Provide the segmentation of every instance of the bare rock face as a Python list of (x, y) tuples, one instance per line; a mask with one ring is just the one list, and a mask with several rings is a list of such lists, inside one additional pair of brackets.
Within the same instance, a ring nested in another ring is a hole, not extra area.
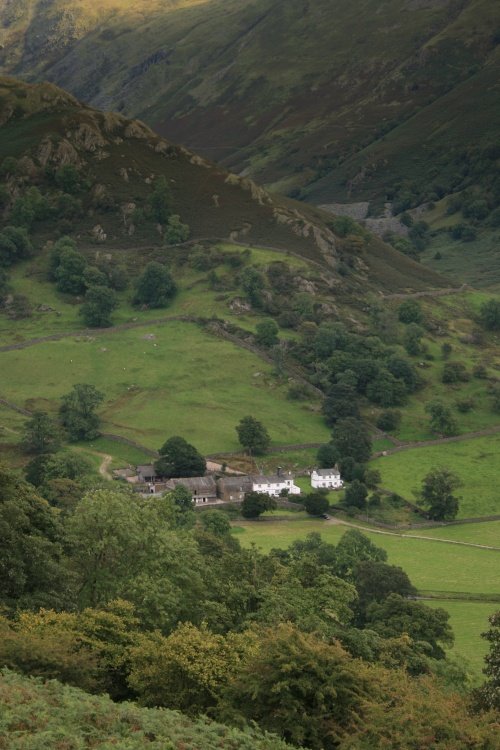
[(250, 312), (252, 308), (250, 303), (246, 300), (240, 297), (235, 297), (229, 304), (229, 308), (236, 314), (242, 314)]
[(91, 235), (94, 241), (100, 244), (104, 243), (107, 239), (107, 235), (102, 226), (99, 224), (95, 226), (91, 231)]

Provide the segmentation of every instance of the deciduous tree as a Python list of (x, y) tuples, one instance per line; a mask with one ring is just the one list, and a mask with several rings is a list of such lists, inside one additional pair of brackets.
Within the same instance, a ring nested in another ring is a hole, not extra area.
[(59, 412), (62, 423), (72, 441), (87, 440), (95, 439), (99, 433), (100, 419), (95, 411), (97, 407), (104, 399), (104, 395), (92, 385), (86, 384), (76, 384), (70, 392), (62, 397)]
[(452, 520), (456, 517), (459, 506), (459, 499), (454, 494), (454, 490), (460, 487), (462, 483), (459, 477), (446, 468), (435, 468), (430, 470), (422, 481), (422, 487), (420, 493), (420, 503), (427, 511), (429, 518), (433, 520)]
[(251, 416), (246, 416), (240, 420), (239, 424), (236, 426), (236, 430), (240, 444), (251, 453), (258, 454), (264, 454), (270, 443), (270, 437), (264, 425), (255, 418)]
[(185, 439), (179, 436), (173, 436), (166, 441), (159, 450), (160, 458), (156, 461), (155, 466), (157, 473), (161, 476), (169, 478), (174, 477), (192, 477), (205, 475), (206, 467), (206, 462), (204, 458), (193, 445), (189, 444)]

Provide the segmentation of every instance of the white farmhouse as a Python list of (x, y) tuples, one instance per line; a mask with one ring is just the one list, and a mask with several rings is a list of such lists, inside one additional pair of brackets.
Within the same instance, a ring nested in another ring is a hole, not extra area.
[(343, 485), (343, 481), (341, 478), (339, 468), (335, 467), (334, 468), (318, 469), (313, 470), (311, 474), (311, 486), (315, 488), (340, 489)]
[(264, 493), (277, 498), (283, 490), (287, 490), (289, 495), (299, 495), (301, 492), (300, 488), (293, 483), (294, 476), (290, 473), (283, 474), (279, 471), (276, 475), (270, 476), (262, 476), (260, 475), (251, 477), (252, 485), (252, 491), (257, 492)]

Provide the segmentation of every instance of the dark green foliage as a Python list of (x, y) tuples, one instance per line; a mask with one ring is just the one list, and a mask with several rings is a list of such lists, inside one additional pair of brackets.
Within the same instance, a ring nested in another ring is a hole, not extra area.
[(401, 322), (406, 324), (413, 323), (421, 324), (423, 320), (423, 313), (420, 304), (415, 300), (408, 299), (401, 303), (398, 310), (398, 317)]
[(345, 580), (353, 583), (355, 579), (355, 570), (360, 562), (365, 561), (386, 562), (387, 558), (387, 552), (374, 544), (362, 533), (356, 529), (351, 529), (343, 535), (338, 544), (335, 551), (335, 565), (334, 570), (335, 574)]
[(365, 474), (365, 465), (357, 462), (350, 456), (347, 456), (339, 460), (339, 467), (342, 479), (347, 482), (351, 482), (355, 479), (364, 482)]
[(317, 455), (317, 459), (320, 468), (333, 468), (337, 463), (339, 456), (337, 449), (332, 443), (330, 443), (321, 446), (318, 450)]
[(171, 214), (172, 202), (172, 198), (171, 191), (165, 176), (161, 176), (155, 181), (153, 191), (148, 202), (149, 210), (152, 220), (163, 225), (167, 223)]
[(204, 458), (195, 447), (190, 444), (183, 438), (179, 436), (173, 436), (166, 441), (159, 450), (160, 458), (156, 461), (155, 466), (157, 473), (161, 476), (169, 478), (172, 477), (188, 477), (203, 476), (206, 470), (206, 462)]
[(245, 496), (241, 506), (241, 512), (243, 517), (251, 519), (253, 518), (257, 518), (265, 512), (270, 510), (274, 510), (277, 506), (276, 500), (265, 493), (261, 493), (252, 491), (245, 494)]
[(0, 267), (0, 307), (8, 293), (9, 289), (9, 278), (6, 272)]
[(87, 266), (87, 262), (84, 256), (75, 250), (65, 247), (60, 254), (59, 259), (59, 264), (54, 272), (54, 276), (58, 291), (77, 295), (85, 292), (85, 286), (84, 273)]
[(89, 327), (107, 327), (111, 326), (111, 313), (118, 305), (115, 293), (108, 286), (92, 286), (87, 289), (84, 302), (79, 312), (85, 325)]
[(258, 345), (268, 348), (271, 348), (279, 343), (278, 335), (279, 331), (278, 327), (273, 319), (267, 319), (257, 324), (256, 329), (255, 340)]
[(469, 224), (463, 223), (459, 223), (451, 228), (451, 235), (453, 239), (457, 240), (461, 240), (465, 242), (470, 242), (476, 239), (478, 233), (477, 228)]
[(328, 645), (313, 635), (304, 634), (290, 624), (283, 624), (264, 633), (259, 649), (254, 658), (250, 659), (226, 693), (224, 700), (233, 711), (249, 720), (256, 721), (263, 728), (275, 732), (287, 741), (316, 750), (334, 750), (338, 745), (339, 738), (357, 723), (363, 702), (370, 694), (372, 688), (367, 674), (363, 670), (357, 669), (339, 644)]
[(323, 412), (327, 425), (334, 426), (339, 419), (343, 419), (349, 417), (359, 417), (359, 412), (358, 397), (356, 391), (352, 386), (342, 383), (336, 383), (329, 388), (327, 396), (323, 404)]
[(482, 637), (489, 643), (489, 651), (485, 657), (485, 666), (483, 671), (487, 678), (483, 685), (477, 690), (474, 697), (477, 706), (482, 710), (492, 710), (496, 712), (500, 711), (500, 610), (491, 615), (489, 619), (490, 627), (486, 632), (482, 633)]
[(307, 495), (303, 503), (306, 511), (309, 515), (318, 516), (327, 513), (329, 509), (329, 501), (327, 496), (327, 492), (317, 491), (318, 492), (313, 492)]
[(56, 606), (62, 603), (68, 579), (63, 563), (62, 536), (57, 513), (48, 503), (37, 495), (33, 487), (22, 482), (0, 468), (0, 537), (2, 541), (0, 548), (0, 601), (7, 607), (23, 607)]
[(293, 292), (295, 285), (294, 277), (287, 263), (280, 261), (275, 261), (268, 266), (267, 275), (270, 285), (277, 294), (288, 295)]
[(63, 236), (56, 241), (53, 246), (49, 255), (48, 276), (51, 281), (56, 281), (56, 272), (61, 262), (61, 257), (64, 251), (67, 250), (76, 251), (77, 248), (76, 243), (73, 239), (67, 236)]
[(79, 192), (81, 188), (81, 177), (79, 172), (75, 166), (69, 164), (63, 166), (55, 172), (54, 178), (57, 186), (65, 193), (73, 195)]
[(172, 245), (185, 242), (189, 237), (190, 233), (190, 229), (188, 225), (181, 222), (179, 215), (175, 214), (170, 216), (164, 231), (164, 238), (167, 244)]
[(381, 430), (385, 432), (392, 432), (397, 430), (401, 422), (402, 415), (400, 411), (394, 410), (384, 410), (378, 417), (376, 422), (376, 426)]
[(500, 330), (500, 302), (497, 300), (491, 299), (481, 305), (479, 316), (479, 319), (482, 326), (488, 330)]
[(390, 358), (387, 364), (387, 369), (394, 377), (403, 381), (408, 392), (411, 393), (415, 391), (419, 384), (419, 378), (414, 366), (411, 362), (403, 358), (394, 356)]
[(35, 411), (29, 421), (25, 422), (22, 444), (24, 449), (27, 453), (40, 454), (46, 454), (56, 452), (60, 444), (60, 435), (57, 426), (45, 411)]
[(204, 511), (200, 516), (200, 521), (204, 530), (216, 536), (224, 537), (230, 534), (231, 530), (231, 525), (229, 519), (222, 511), (215, 510)]
[(338, 421), (335, 426), (332, 436), (332, 443), (340, 458), (351, 457), (356, 461), (364, 464), (370, 458), (372, 445), (368, 429), (362, 422), (354, 418), (347, 418)]
[(33, 249), (27, 230), (18, 226), (8, 226), (0, 232), (0, 265), (5, 266), (9, 266), (32, 255)]
[(187, 488), (179, 484), (170, 494), (171, 499), (173, 500), (174, 504), (179, 511), (185, 513), (194, 509), (194, 505), (191, 494)]
[(424, 331), (417, 323), (409, 323), (406, 329), (403, 342), (406, 350), (409, 355), (415, 356), (421, 353), (421, 341)]
[(344, 498), (344, 503), (348, 506), (363, 510), (366, 506), (366, 499), (368, 495), (368, 490), (365, 484), (355, 478), (348, 486), (345, 491)]
[(108, 286), (108, 279), (105, 273), (95, 266), (87, 266), (85, 270), (83, 275), (86, 288), (88, 289), (95, 286)]
[(139, 305), (145, 305), (151, 308), (161, 308), (169, 305), (176, 293), (177, 289), (176, 285), (167, 267), (155, 261), (148, 263), (137, 283), (134, 299), (134, 304)]
[(49, 209), (47, 201), (36, 187), (30, 187), (25, 194), (16, 199), (10, 212), (9, 220), (12, 225), (30, 230), (35, 221), (42, 220), (48, 217), (49, 213)]
[(448, 359), (450, 355), (453, 350), (453, 348), (451, 344), (447, 342), (444, 342), (441, 347), (441, 351), (443, 359)]
[(100, 420), (94, 409), (104, 400), (104, 395), (92, 385), (84, 384), (76, 384), (71, 392), (62, 397), (59, 412), (62, 424), (66, 430), (71, 441), (88, 440), (95, 439), (99, 433)]
[(265, 453), (270, 444), (270, 437), (264, 425), (252, 416), (246, 416), (240, 420), (239, 424), (236, 426), (236, 430), (240, 444), (251, 453), (258, 454), (256, 455)]
[(248, 267), (242, 273), (240, 279), (241, 286), (252, 306), (253, 307), (259, 309), (262, 305), (262, 292), (265, 287), (265, 282), (264, 278), (260, 272), (254, 268)]
[(406, 573), (400, 568), (380, 561), (367, 560), (359, 562), (354, 571), (354, 582), (358, 595), (358, 603), (359, 609), (363, 614), (369, 604), (373, 602), (381, 602), (391, 594), (397, 594), (404, 598), (415, 597), (418, 593)]
[(469, 398), (465, 398), (455, 401), (455, 405), (458, 411), (462, 413), (468, 413), (474, 408), (475, 402), (472, 397), (467, 397)]
[(461, 486), (461, 481), (457, 476), (447, 469), (443, 468), (434, 468), (426, 475), (422, 481), (422, 486), (420, 494), (420, 504), (426, 509), (429, 519), (439, 521), (452, 520), (456, 517), (459, 506), (459, 499), (453, 494), (455, 490)]
[(441, 379), (444, 384), (451, 384), (461, 382), (467, 382), (470, 378), (470, 376), (462, 362), (447, 362), (444, 366)]
[(445, 653), (443, 646), (453, 646), (454, 637), (449, 622), (449, 615), (445, 610), (428, 607), (420, 602), (408, 600), (396, 593), (391, 593), (381, 602), (372, 602), (366, 609), (366, 623), (368, 627), (386, 638), (400, 636), (406, 633), (426, 652), (435, 659), (445, 659)]
[(88, 458), (80, 454), (66, 451), (53, 456), (42, 454), (31, 460), (26, 466), (25, 475), (27, 481), (44, 491), (43, 487), (52, 481), (58, 479), (79, 480), (92, 474), (93, 472), (92, 465)]
[(450, 409), (441, 402), (437, 401), (433, 401), (426, 406), (425, 410), (430, 416), (430, 427), (432, 431), (445, 436), (451, 436), (457, 434), (458, 430), (458, 425)]
[(395, 377), (387, 370), (380, 372), (376, 378), (369, 383), (366, 392), (367, 398), (371, 401), (383, 407), (399, 406), (404, 404), (407, 399), (407, 389), (405, 384), (402, 380)]

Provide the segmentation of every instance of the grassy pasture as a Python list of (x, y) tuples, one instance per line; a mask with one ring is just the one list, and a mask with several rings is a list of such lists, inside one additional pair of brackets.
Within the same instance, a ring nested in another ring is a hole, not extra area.
[(104, 431), (131, 437), (150, 448), (157, 448), (169, 435), (180, 434), (195, 443), (201, 451), (234, 450), (239, 448), (234, 427), (244, 415), (251, 413), (266, 424), (275, 445), (328, 440), (329, 433), (319, 413), (308, 404), (286, 400), (287, 385), (280, 385), (272, 374), (272, 368), (250, 352), (240, 349), (231, 343), (206, 334), (195, 325), (175, 321), (167, 324), (85, 338), (68, 338), (2, 354), (3, 390), (5, 397), (28, 408), (43, 408), (53, 411), (57, 408), (59, 397), (70, 389), (74, 383), (93, 383), (106, 394), (106, 401), (102, 410)]
[(500, 608), (500, 604), (445, 600), (429, 600), (424, 603), (429, 606), (446, 610), (450, 616), (450, 623), (455, 635), (455, 642), (450, 652), (453, 655), (465, 658), (472, 673), (475, 682), (480, 683), (482, 670), (484, 663), (484, 657), (488, 650), (488, 643), (480, 636), (488, 627), (488, 617)]
[(407, 533), (421, 533), (429, 537), (445, 539), (470, 543), (475, 544), (482, 544), (490, 546), (500, 547), (500, 521), (492, 521), (487, 522), (446, 526), (418, 531), (412, 531)]
[(371, 463), (372, 467), (378, 469), (381, 474), (383, 487), (394, 491), (410, 500), (414, 499), (413, 490), (419, 489), (423, 478), (432, 467), (446, 467), (458, 475), (464, 484), (457, 492), (461, 499), (459, 510), (459, 518), (475, 517), (500, 514), (500, 498), (498, 464), (498, 457), (500, 450), (500, 435), (491, 435), (460, 442), (412, 449), (376, 459)]

